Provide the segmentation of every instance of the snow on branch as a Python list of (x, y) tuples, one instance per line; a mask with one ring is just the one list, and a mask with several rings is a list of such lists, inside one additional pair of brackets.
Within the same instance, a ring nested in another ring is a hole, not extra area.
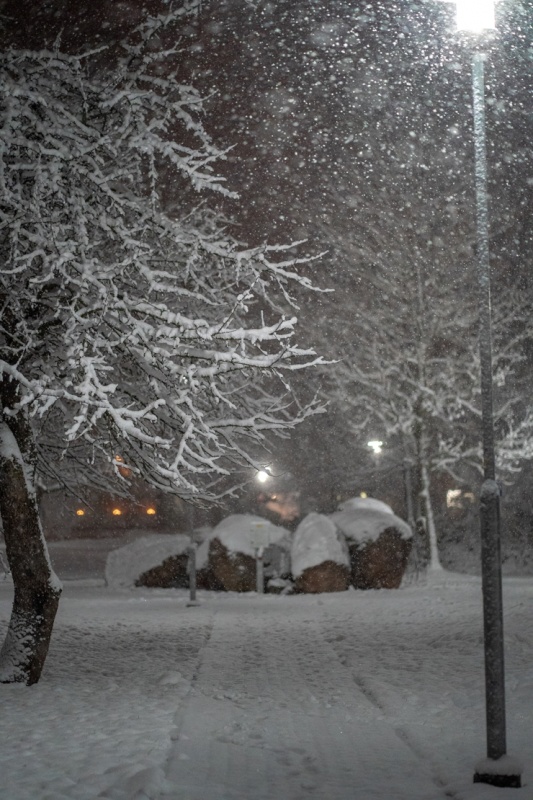
[[(269, 432), (282, 433), (322, 407), (315, 401), (301, 409), (281, 375), (326, 363), (310, 349), (295, 342), (297, 318), (287, 310), (296, 308), (296, 289), (313, 290), (312, 282), (297, 269), (310, 261), (293, 246), (246, 247), (232, 237), (227, 224), (205, 201), (210, 194), (232, 195), (214, 169), (224, 153), (213, 144), (204, 126), (202, 99), (195, 90), (176, 81), (177, 44), (155, 46), (198, 3), (189, 1), (145, 22), (117, 50), (115, 63), (101, 70), (101, 53), (69, 55), (56, 51), (9, 51), (0, 53), (0, 111), (2, 130), (0, 161), (0, 247), (0, 376), (18, 385), (17, 402), (3, 412), (15, 416), (23, 407), (32, 413), (43, 474), (66, 475), (72, 462), (77, 481), (85, 473), (89, 481), (120, 452), (134, 473), (165, 489), (193, 494), (227, 473), (232, 461), (251, 461), (245, 442), (256, 444)], [(173, 188), (178, 211), (170, 215), (163, 199), (163, 186)]]

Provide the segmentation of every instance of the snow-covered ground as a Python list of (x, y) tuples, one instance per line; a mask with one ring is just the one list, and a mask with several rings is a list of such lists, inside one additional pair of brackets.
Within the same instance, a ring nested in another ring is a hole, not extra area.
[[(460, 800), (533, 799), (533, 580), (505, 579), (508, 728), (509, 752), (526, 764), (523, 789), (499, 789), (471, 783), (475, 762), (485, 754), (483, 663), (480, 580), (444, 573), (440, 577), (395, 591), (357, 592), (311, 596), (266, 596), (199, 593), (200, 606), (187, 607), (187, 592), (176, 590), (109, 590), (100, 580), (67, 581), (47, 665), (41, 683), (31, 688), (1, 685), (0, 794), (3, 800), (171, 800), (435, 800), (450, 797)], [(0, 635), (5, 632), (12, 590), (7, 581), (0, 583)]]

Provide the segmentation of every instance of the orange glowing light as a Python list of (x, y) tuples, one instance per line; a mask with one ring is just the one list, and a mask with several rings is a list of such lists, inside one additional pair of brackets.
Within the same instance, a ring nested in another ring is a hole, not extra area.
[(84, 516), (85, 514), (85, 510), (80, 508), (76, 510), (76, 515), (79, 516)]
[(146, 509), (146, 513), (149, 515), (155, 515), (156, 513), (156, 509), (152, 507), (150, 507)]
[(112, 510), (112, 514), (115, 516), (120, 516), (122, 513), (121, 509), (117, 508), (115, 508)]
[(114, 456), (114, 462), (118, 469), (118, 471), (122, 477), (128, 478), (131, 474), (131, 470), (124, 465), (124, 458), (118, 454)]

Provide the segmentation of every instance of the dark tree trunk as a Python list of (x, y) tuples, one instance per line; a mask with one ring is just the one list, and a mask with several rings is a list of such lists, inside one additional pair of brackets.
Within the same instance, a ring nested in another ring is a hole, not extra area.
[(8, 632), (0, 654), (0, 683), (17, 682), (31, 685), (39, 680), (48, 651), (55, 617), (61, 592), (61, 586), (51, 567), (39, 517), (33, 477), (35, 469), (33, 433), (28, 417), (20, 410), (13, 416), (5, 414), (7, 405), (3, 403), (4, 419), (0, 423), (0, 511), (6, 547), (6, 552), (14, 583), (14, 600)]

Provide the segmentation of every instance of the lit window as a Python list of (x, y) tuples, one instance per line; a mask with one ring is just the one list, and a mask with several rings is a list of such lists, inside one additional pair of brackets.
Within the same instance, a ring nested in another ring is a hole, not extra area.
[(85, 515), (85, 513), (84, 509), (78, 508), (76, 511), (76, 515), (81, 517)]
[(118, 467), (118, 471), (124, 478), (130, 477), (131, 473), (130, 469), (124, 465), (124, 458), (118, 454), (114, 456), (115, 465)]
[(146, 513), (151, 516), (156, 515), (156, 509), (152, 507), (150, 507), (146, 509)]
[(463, 493), (461, 489), (451, 489), (447, 491), (446, 500), (446, 504), (448, 508), (462, 508), (463, 504), (461, 498)]
[(121, 509), (117, 508), (112, 509), (112, 513), (114, 516), (118, 516), (122, 515), (122, 513)]

